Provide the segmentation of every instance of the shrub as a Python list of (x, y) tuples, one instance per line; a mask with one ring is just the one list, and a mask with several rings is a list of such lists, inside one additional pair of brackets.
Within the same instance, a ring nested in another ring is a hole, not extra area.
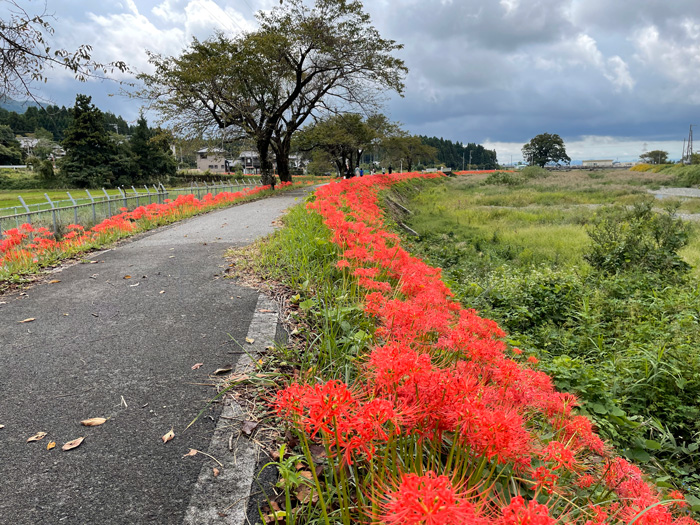
[(513, 186), (518, 185), (523, 183), (523, 180), (519, 177), (511, 173), (499, 171), (496, 171), (488, 176), (484, 183), (488, 185), (502, 185)]
[(678, 251), (687, 244), (691, 230), (689, 224), (683, 221), (675, 215), (677, 205), (668, 208), (661, 214), (653, 212), (651, 201), (636, 203), (631, 209), (623, 208), (616, 208), (608, 215), (597, 218), (587, 231), (592, 242), (589, 252), (584, 255), (585, 260), (596, 270), (610, 275), (631, 270), (656, 273), (670, 277), (685, 273), (691, 268), (679, 255)]

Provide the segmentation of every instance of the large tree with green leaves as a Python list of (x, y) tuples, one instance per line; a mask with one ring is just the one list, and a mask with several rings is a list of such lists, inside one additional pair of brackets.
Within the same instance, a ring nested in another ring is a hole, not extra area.
[(0, 164), (7, 165), (16, 165), (21, 164), (22, 156), (19, 142), (15, 139), (15, 135), (10, 127), (5, 125), (0, 125)]
[(412, 167), (419, 161), (426, 162), (433, 161), (437, 156), (437, 149), (431, 146), (424, 144), (420, 136), (411, 135), (403, 131), (385, 139), (382, 143), (382, 147), (386, 155), (394, 165), (402, 165), (406, 171), (411, 171)]
[(150, 129), (144, 116), (140, 115), (130, 141), (130, 149), (136, 163), (138, 172), (137, 183), (149, 183), (175, 175), (177, 168), (177, 162), (170, 149), (168, 137), (160, 130), (154, 130)]
[(256, 14), (261, 26), (256, 31), (232, 37), (220, 34), (203, 42), (195, 41), (180, 57), (164, 57), (152, 54), (150, 59), (155, 68), (154, 74), (140, 76), (146, 87), (140, 94), (153, 101), (165, 120), (173, 124), (176, 130), (200, 133), (217, 128), (237, 128), (254, 142), (260, 156), (264, 182), (273, 183), (271, 147), (275, 153), (282, 180), (289, 180), (288, 159), (293, 135), (310, 116), (328, 110), (353, 107), (376, 107), (387, 90), (404, 91), (403, 79), (407, 71), (402, 61), (391, 54), (402, 47), (394, 41), (382, 38), (357, 0), (317, 0), (311, 5), (301, 0), (286, 0), (277, 8)]
[(363, 152), (378, 139), (383, 139), (388, 129), (393, 129), (393, 125), (389, 123), (384, 115), (373, 115), (366, 119), (355, 113), (330, 115), (305, 128), (299, 133), (295, 142), (296, 147), (302, 151), (320, 151), (325, 153), (327, 157), (334, 165), (339, 174), (343, 174), (347, 168), (353, 169), (358, 166)]
[(668, 152), (661, 150), (651, 150), (653, 151), (646, 152), (640, 155), (640, 159), (644, 162), (650, 164), (655, 164), (655, 165), (668, 163)]
[(76, 97), (72, 123), (66, 131), (62, 145), (66, 151), (66, 156), (61, 160), (60, 167), (61, 175), (69, 184), (79, 187), (91, 187), (110, 186), (113, 182), (113, 176), (111, 164), (115, 156), (115, 148), (105, 128), (103, 113), (91, 103), (91, 97), (80, 94)]
[(558, 164), (562, 162), (567, 164), (572, 161), (566, 153), (564, 142), (558, 134), (543, 133), (536, 136), (528, 143), (522, 147), (523, 158), (531, 165), (537, 165), (542, 167), (551, 162)]

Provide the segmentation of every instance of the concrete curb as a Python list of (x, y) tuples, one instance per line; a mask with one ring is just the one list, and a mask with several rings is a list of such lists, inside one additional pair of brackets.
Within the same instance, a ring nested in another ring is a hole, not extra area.
[[(241, 429), (245, 416), (243, 409), (233, 399), (226, 399), (222, 412), (219, 418), (207, 453), (222, 463), (223, 468), (210, 459), (204, 462), (194, 489), (183, 521), (184, 525), (242, 525), (246, 523), (248, 502), (256, 473), (256, 468), (261, 451), (253, 441), (242, 435)], [(249, 354), (243, 354), (236, 364), (234, 373), (238, 374), (245, 373), (254, 367), (253, 359), (268, 347), (275, 344), (279, 317), (278, 308), (274, 301), (261, 294), (258, 299), (247, 337), (255, 341), (251, 344), (243, 343)], [(218, 476), (214, 476), (213, 467), (218, 467), (219, 472)]]

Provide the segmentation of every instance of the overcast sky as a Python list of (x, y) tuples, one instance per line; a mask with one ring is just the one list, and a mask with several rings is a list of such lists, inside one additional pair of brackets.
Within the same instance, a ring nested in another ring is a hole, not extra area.
[[(381, 34), (406, 45), (400, 56), (409, 68), (405, 98), (391, 97), (385, 112), (413, 133), (441, 137), (455, 141), (480, 143), (497, 150), (501, 163), (521, 160), (521, 146), (538, 133), (559, 133), (573, 159), (608, 158), (634, 160), (645, 150), (666, 149), (672, 158), (679, 158), (689, 124), (700, 124), (700, 0), (366, 0), (365, 7)], [(54, 14), (55, 44), (70, 50), (85, 42), (93, 46), (95, 58), (102, 61), (123, 60), (135, 70), (149, 71), (145, 50), (177, 56), (193, 37), (205, 38), (218, 29), (233, 33), (255, 28), (254, 11), (279, 5), (279, 0), (135, 0), (88, 2), (81, 0), (46, 0), (47, 11)], [(97, 105), (132, 120), (138, 115), (138, 103), (109, 95), (118, 89), (111, 83), (78, 84), (59, 72), (48, 85), (47, 95), (60, 105), (72, 106), (77, 92), (90, 94)], [(19, 0), (39, 13), (45, 0)]]

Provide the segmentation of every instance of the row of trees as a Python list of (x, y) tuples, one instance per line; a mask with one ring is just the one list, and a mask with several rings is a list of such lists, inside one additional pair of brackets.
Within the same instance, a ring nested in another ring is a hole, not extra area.
[(454, 142), (441, 138), (421, 136), (423, 143), (436, 149), (436, 156), (438, 161), (446, 166), (458, 169), (466, 168), (470, 166), (476, 169), (496, 169), (498, 165), (496, 150), (487, 150), (483, 146), (472, 143), (465, 145), (459, 142)]
[[(72, 108), (60, 107), (53, 105), (48, 105), (43, 107), (29, 106), (21, 113), (0, 108), (0, 125), (9, 126), (15, 135), (31, 135), (44, 130), (51, 134), (51, 139), (59, 142), (63, 140), (66, 130), (71, 124), (73, 118)], [(121, 117), (109, 112), (104, 112), (103, 117), (107, 129), (123, 135), (128, 135), (134, 132), (134, 127)]]

